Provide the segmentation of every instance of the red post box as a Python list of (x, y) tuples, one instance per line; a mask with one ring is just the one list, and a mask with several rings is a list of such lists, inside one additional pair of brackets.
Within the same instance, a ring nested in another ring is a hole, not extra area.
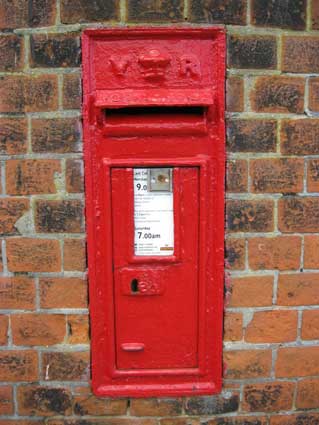
[(222, 29), (210, 27), (186, 28), (138, 28), (85, 30), (83, 38), (84, 124), (86, 194), (86, 211), (88, 242), (93, 389), (97, 395), (134, 397), (209, 394), (221, 389), (222, 347), (224, 204), (224, 79), (225, 37)]

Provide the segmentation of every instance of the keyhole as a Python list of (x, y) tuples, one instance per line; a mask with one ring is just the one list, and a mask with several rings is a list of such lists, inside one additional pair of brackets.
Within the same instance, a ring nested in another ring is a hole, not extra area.
[(138, 281), (135, 277), (131, 282), (131, 292), (135, 293), (138, 292)]

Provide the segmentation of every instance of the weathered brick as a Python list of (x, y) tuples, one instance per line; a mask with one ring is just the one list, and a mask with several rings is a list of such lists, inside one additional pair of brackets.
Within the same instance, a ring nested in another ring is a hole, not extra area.
[(243, 78), (236, 76), (229, 76), (226, 81), (226, 110), (229, 112), (242, 112), (244, 109), (244, 83)]
[(84, 314), (79, 314), (77, 315), (67, 315), (68, 337), (68, 344), (89, 344), (89, 319), (88, 315)]
[(128, 20), (134, 22), (142, 22), (149, 21), (154, 22), (159, 21), (168, 21), (172, 22), (176, 21), (183, 20), (183, 8), (184, 2), (181, 0), (164, 0), (160, 2), (153, 0), (128, 0)]
[(314, 269), (319, 268), (319, 236), (311, 235), (306, 235), (304, 239), (304, 267), (308, 269)]
[(302, 414), (294, 415), (286, 414), (279, 416), (272, 416), (270, 419), (270, 425), (317, 425), (319, 422), (319, 414), (317, 413), (304, 413)]
[(227, 163), (227, 168), (226, 187), (228, 192), (243, 192), (247, 191), (248, 177), (248, 166), (247, 161), (243, 160), (229, 160)]
[(0, 36), (0, 71), (15, 71), (20, 70), (23, 66), (23, 58), (24, 50), (23, 37), (11, 34), (7, 35)]
[(278, 237), (264, 238), (263, 237), (257, 238), (252, 238), (248, 240), (248, 255), (250, 268), (254, 270), (274, 269), (285, 270), (295, 270), (300, 267), (301, 247), (301, 238), (297, 236), (276, 236)]
[(13, 400), (13, 395), (12, 388), (9, 386), (1, 386), (0, 389), (0, 414), (3, 415), (9, 415), (14, 413)]
[[(159, 422), (160, 425), (200, 425), (199, 418), (189, 418), (188, 416), (186, 417), (176, 417), (160, 419)], [(209, 422), (205, 421), (205, 425), (207, 423), (207, 425), (208, 425), (208, 423)]]
[(209, 1), (201, 0), (191, 0), (191, 21), (198, 22), (220, 23), (238, 25), (246, 25), (246, 12), (247, 14), (246, 2), (243, 0), (207, 0)]
[[(8, 316), (4, 315), (0, 315), (0, 345), (7, 345), (8, 339), (8, 327), (9, 321)], [(1, 386), (0, 388), (0, 413), (1, 411)], [(0, 295), (1, 293), (1, 288), (0, 290)]]
[(311, 17), (312, 29), (315, 30), (319, 30), (319, 3), (317, 0), (313, 0), (311, 3), (311, 8), (312, 6), (311, 13)]
[(277, 51), (276, 38), (272, 36), (246, 35), (230, 35), (228, 42), (228, 66), (233, 68), (256, 69), (276, 69), (277, 65)]
[(1, 240), (0, 243), (0, 272), (4, 271), (3, 270), (3, 262), (2, 249)]
[(56, 4), (51, 0), (33, 0), (29, 1), (21, 0), (1, 0), (0, 5), (0, 29), (12, 29), (22, 27), (39, 27), (51, 25), (54, 25), (56, 13)]
[(273, 282), (273, 276), (248, 276), (246, 277), (240, 277), (232, 278), (231, 283), (231, 296), (229, 304), (230, 307), (248, 307), (267, 306), (272, 304)]
[(294, 388), (295, 384), (292, 382), (273, 382), (269, 383), (265, 383), (245, 385), (244, 389), (242, 409), (243, 411), (256, 412), (274, 412), (282, 410), (289, 410), (292, 408)]
[(6, 188), (8, 194), (17, 195), (44, 194), (56, 193), (56, 187), (54, 182), (55, 174), (61, 172), (61, 165), (59, 160), (46, 160), (38, 159), (36, 160), (8, 160), (6, 163)]
[(277, 27), (295, 30), (301, 30), (305, 29), (306, 23), (306, 7), (307, 3), (306, 0), (289, 0), (288, 2), (284, 2), (281, 0), (274, 0), (270, 1), (264, 0), (253, 0), (251, 7), (252, 9), (252, 23), (257, 26), (270, 27)]
[(266, 377), (270, 376), (272, 357), (271, 350), (232, 350), (230, 351), (224, 351), (224, 361), (226, 369), (224, 374), (225, 378), (232, 379), (246, 379), (262, 377)]
[(243, 239), (237, 238), (235, 239), (227, 239), (226, 242), (226, 254), (227, 267), (231, 269), (238, 270), (243, 270), (245, 267), (245, 240)]
[(46, 314), (29, 313), (27, 314), (17, 314), (11, 316), (11, 324), (13, 341), (15, 345), (23, 345), (27, 346), (36, 345), (52, 345), (62, 343), (65, 337), (66, 325), (65, 317), (63, 315), (55, 314), (50, 315)]
[(66, 188), (69, 193), (80, 193), (84, 191), (84, 168), (82, 160), (72, 159), (68, 159), (66, 162)]
[(274, 226), (273, 217), (273, 202), (269, 200), (229, 200), (226, 204), (227, 223), (228, 231), (231, 232), (263, 232), (272, 231)]
[(223, 336), (224, 341), (237, 341), (242, 339), (243, 333), (243, 318), (241, 313), (231, 313), (226, 311), (224, 318), (224, 338)]
[(153, 398), (149, 399), (132, 399), (130, 407), (130, 414), (134, 416), (174, 416), (182, 414), (182, 400), (173, 398), (169, 399), (156, 399)]
[(46, 278), (40, 279), (40, 290), (41, 308), (87, 308), (87, 285), (86, 281), (80, 278), (74, 278)]
[(281, 147), (282, 153), (286, 154), (299, 155), (315, 155), (319, 154), (319, 145), (317, 142), (319, 135), (319, 119), (302, 119), (298, 120), (285, 120), (282, 122), (281, 133)]
[(287, 197), (279, 200), (278, 209), (278, 215), (279, 219), (278, 226), (281, 231), (286, 233), (299, 232), (309, 233), (310, 232), (315, 232), (318, 230), (319, 222), (319, 199), (314, 197)]
[(22, 416), (35, 416), (69, 415), (71, 412), (72, 402), (72, 398), (69, 390), (62, 388), (57, 388), (36, 386), (32, 385), (33, 386), (20, 386), (18, 389), (18, 396), (19, 414)]
[(319, 407), (319, 379), (305, 379), (297, 382), (297, 392), (296, 407), (299, 409), (313, 409)]
[(319, 304), (319, 273), (297, 273), (296, 274), (282, 275), (279, 276), (278, 287), (278, 299), (277, 301), (278, 305), (296, 306), (299, 305), (308, 305)]
[(61, 260), (60, 245), (58, 240), (44, 239), (20, 238), (16, 238), (7, 240), (7, 247), (8, 269), (14, 272), (56, 272), (61, 271)]
[(69, 33), (65, 34), (35, 34), (30, 37), (30, 47), (31, 53), (30, 60), (30, 64), (32, 68), (41, 67), (47, 68), (50, 67), (79, 67), (81, 58), (80, 55), (80, 41), (77, 34)]
[(86, 267), (86, 244), (84, 239), (66, 239), (64, 242), (64, 270), (69, 271), (85, 271)]
[(319, 57), (318, 53), (319, 45), (319, 37), (313, 36), (283, 36), (282, 41), (283, 45), (282, 52), (282, 69), (284, 72), (301, 73), (319, 73)]
[(277, 139), (276, 135), (277, 127), (277, 122), (274, 120), (260, 120), (237, 119), (233, 120), (229, 120), (227, 126), (227, 147), (230, 152), (275, 152)]
[(27, 147), (27, 121), (23, 118), (18, 118), (6, 117), (4, 118), (0, 118), (0, 154), (10, 154), (8, 155), (21, 154), (26, 153)]
[(288, 342), (296, 340), (297, 334), (298, 311), (284, 311), (276, 310), (274, 311), (265, 311), (255, 312), (253, 317), (246, 328), (245, 339), (247, 342), (258, 343), (277, 343)]
[(62, 0), (61, 5), (61, 22), (67, 24), (74, 23), (76, 24), (82, 22), (95, 22), (113, 20), (117, 20), (119, 13), (119, 3), (115, 0), (108, 0), (107, 2), (101, 1), (87, 2), (87, 0)]
[[(63, 77), (63, 109), (81, 109), (81, 78), (80, 74), (76, 73), (72, 74), (65, 74)], [(91, 2), (91, 6), (93, 5)]]
[(0, 309), (22, 309), (26, 310), (33, 309), (35, 305), (35, 285), (33, 280), (27, 277), (0, 277)]
[(42, 233), (76, 233), (84, 231), (84, 214), (82, 201), (78, 200), (38, 200), (35, 205), (35, 221), (36, 231)]
[(304, 310), (303, 313), (302, 317), (302, 321), (301, 338), (305, 340), (315, 340), (319, 339), (319, 310)]
[(317, 375), (319, 374), (319, 346), (314, 346), (312, 347), (298, 347), (280, 348), (278, 351), (278, 355), (276, 365), (276, 377), (297, 377)]
[(28, 211), (29, 207), (29, 200), (22, 198), (2, 198), (0, 201), (0, 234), (5, 235), (13, 235), (19, 233), (15, 225), (18, 220)]
[(309, 81), (309, 109), (315, 112), (319, 112), (319, 78), (317, 77), (315, 78), (310, 78)]
[(107, 415), (125, 415), (127, 408), (127, 399), (119, 399), (103, 398), (94, 396), (88, 388), (81, 388), (80, 393), (75, 395), (74, 398), (73, 410), (75, 415), (83, 416), (86, 415), (102, 416)]
[(113, 418), (108, 417), (104, 418), (95, 419), (97, 418), (73, 419), (48, 419), (45, 425), (158, 425), (158, 420), (149, 418), (135, 418), (127, 417)]
[(80, 121), (76, 118), (59, 118), (57, 119), (36, 119), (32, 120), (32, 148), (34, 152), (41, 153), (51, 152), (58, 153), (62, 153), (81, 152), (81, 130)]
[(273, 76), (269, 77), (258, 77), (252, 90), (250, 97), (252, 110), (259, 112), (288, 113), (297, 113), (302, 114), (304, 111), (304, 102), (305, 80), (302, 78), (292, 77)]
[(0, 380), (6, 382), (14, 382), (33, 381), (37, 380), (38, 376), (38, 360), (36, 351), (22, 350), (17, 351), (13, 350), (0, 350)]
[(32, 112), (56, 110), (58, 105), (57, 78), (55, 75), (25, 76), (17, 76), (11, 75), (0, 77), (0, 112)]
[(307, 174), (307, 186), (308, 192), (318, 192), (319, 190), (319, 160), (315, 159), (311, 160), (310, 159), (308, 163)]
[(237, 393), (230, 395), (221, 393), (221, 394), (214, 396), (198, 397), (194, 397), (186, 399), (185, 404), (185, 412), (189, 415), (199, 415), (201, 416), (206, 415), (221, 414), (233, 412), (238, 410), (239, 404), (239, 396)]
[(69, 381), (78, 381), (83, 380), (87, 382), (89, 375), (89, 360), (90, 354), (88, 351), (82, 352), (44, 352), (42, 356), (42, 375), (45, 376), (46, 380)]
[(210, 425), (267, 425), (268, 423), (267, 418), (263, 416), (237, 416), (237, 413), (236, 416), (227, 418), (227, 417), (211, 419), (207, 420), (205, 420), (205, 424)]

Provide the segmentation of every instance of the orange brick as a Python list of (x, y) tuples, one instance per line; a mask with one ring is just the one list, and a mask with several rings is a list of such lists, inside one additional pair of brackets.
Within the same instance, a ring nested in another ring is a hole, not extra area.
[(182, 399), (177, 399), (172, 398), (170, 399), (132, 399), (130, 409), (130, 414), (134, 416), (169, 416), (180, 415), (182, 412)]
[(81, 415), (79, 416), (88, 415), (100, 416), (107, 415), (125, 415), (127, 408), (127, 399), (113, 399), (109, 398), (107, 399), (99, 397), (94, 396), (91, 391), (87, 388), (82, 388), (79, 394), (74, 395), (74, 402), (73, 409), (75, 415)]
[(41, 308), (87, 308), (87, 282), (80, 278), (46, 278), (44, 279), (40, 279), (40, 288)]
[(243, 277), (233, 278), (231, 282), (232, 283), (231, 296), (229, 306), (232, 307), (242, 307), (265, 306), (272, 304), (273, 286), (273, 276), (250, 276), (248, 277)]
[(0, 414), (3, 415), (8, 415), (13, 414), (14, 410), (13, 403), (13, 397), (12, 388), (9, 386), (0, 386)]
[(0, 380), (5, 382), (34, 381), (38, 380), (38, 360), (37, 353), (34, 351), (21, 350), (17, 351), (11, 350), (0, 351)]
[(26, 153), (27, 147), (27, 120), (24, 118), (8, 117), (0, 118), (0, 154), (8, 154), (10, 155)]
[(300, 155), (317, 155), (319, 152), (319, 146), (317, 142), (319, 135), (319, 120), (314, 118), (310, 119), (282, 120), (280, 136), (281, 144), (281, 151), (283, 154)]
[(243, 192), (247, 191), (248, 177), (248, 168), (247, 161), (243, 160), (229, 160), (227, 163), (227, 169), (226, 186), (228, 192)]
[(309, 413), (303, 412), (303, 413), (296, 415), (284, 414), (280, 416), (272, 416), (270, 419), (270, 425), (316, 425), (319, 421), (319, 414), (317, 413)]
[(238, 238), (234, 239), (227, 239), (226, 242), (226, 267), (236, 270), (243, 270), (245, 267), (245, 239)]
[(235, 76), (229, 76), (226, 81), (226, 108), (228, 112), (242, 112), (244, 109), (244, 83), (243, 78)]
[(225, 378), (232, 379), (245, 379), (262, 377), (266, 377), (270, 376), (271, 367), (272, 359), (272, 355), (271, 350), (234, 350), (230, 351), (224, 351), (224, 362), (226, 369)]
[(33, 309), (35, 305), (35, 287), (34, 280), (27, 277), (0, 277), (0, 309), (22, 309), (26, 310)]
[[(5, 345), (7, 344), (8, 336), (8, 316), (4, 315), (0, 315), (0, 345)], [(1, 406), (1, 396), (0, 398), (0, 406)], [(0, 407), (0, 411), (1, 411), (1, 407)], [(1, 386), (0, 389), (1, 391)]]
[(314, 340), (319, 339), (319, 310), (305, 310), (304, 312), (303, 310), (302, 323), (302, 328), (301, 335), (302, 339), (309, 340), (313, 339)]
[(315, 197), (300, 197), (296, 196), (294, 197), (288, 197), (280, 199), (278, 203), (278, 214), (279, 218), (278, 223), (279, 230), (285, 233), (292, 233), (297, 232), (310, 233), (318, 231), (319, 221), (319, 198)]
[(317, 77), (315, 78), (310, 78), (309, 83), (309, 109), (316, 112), (319, 112), (319, 78)]
[(304, 267), (312, 269), (319, 268), (319, 236), (311, 235), (307, 235), (304, 239)]
[(84, 344), (89, 343), (89, 319), (88, 315), (68, 315), (67, 319), (68, 329), (68, 343), (73, 344)]
[(284, 158), (278, 159), (274, 158), (251, 160), (250, 174), (252, 183), (252, 191), (258, 193), (294, 193), (301, 192), (303, 188), (303, 181), (304, 163), (302, 159), (290, 159)]
[(319, 274), (313, 273), (298, 273), (300, 274), (282, 275), (279, 276), (278, 289), (278, 299), (277, 301), (278, 305), (296, 306), (301, 305), (308, 305), (319, 304)]
[(300, 409), (314, 409), (319, 407), (319, 379), (305, 379), (297, 382), (297, 392), (296, 407)]
[(301, 247), (301, 238), (297, 236), (277, 236), (279, 237), (265, 238), (253, 238), (248, 240), (248, 255), (250, 268), (254, 270), (274, 269), (283, 270), (294, 270), (299, 269), (300, 265)]
[(278, 354), (276, 366), (276, 377), (297, 377), (317, 375), (319, 374), (319, 346), (313, 346), (311, 347), (296, 347), (282, 348), (278, 350)]
[(297, 335), (298, 311), (262, 311), (260, 312), (255, 312), (253, 318), (246, 328), (245, 339), (247, 342), (260, 343), (277, 343), (293, 341), (296, 339)]
[(272, 382), (270, 383), (265, 383), (245, 385), (244, 390), (242, 408), (243, 411), (256, 412), (274, 412), (282, 410), (290, 410), (292, 407), (295, 383), (289, 382)]
[(47, 345), (45, 346), (62, 343), (64, 339), (66, 331), (66, 323), (64, 315), (54, 314), (51, 315), (47, 314), (37, 314), (27, 314), (11, 315), (11, 322), (13, 341), (15, 345)]
[(242, 339), (243, 333), (243, 321), (242, 314), (240, 313), (234, 313), (226, 312), (224, 319), (224, 341), (237, 341)]
[(55, 173), (61, 172), (61, 168), (60, 161), (56, 160), (44, 160), (38, 159), (36, 160), (9, 160), (6, 164), (6, 171), (7, 193), (15, 195), (23, 195), (51, 193), (56, 193), (56, 188), (54, 181)]
[(318, 192), (319, 190), (319, 160), (315, 159), (311, 160), (310, 159), (308, 163), (307, 178), (307, 186), (308, 192)]
[(69, 271), (86, 271), (86, 244), (84, 239), (66, 239), (64, 242), (64, 270)]
[(8, 267), (10, 271), (17, 272), (56, 272), (61, 271), (61, 261), (60, 244), (58, 240), (46, 239), (18, 238), (7, 240), (7, 247)]
[(15, 226), (16, 222), (28, 211), (29, 207), (29, 200), (22, 198), (2, 198), (0, 201), (0, 234), (11, 235), (19, 233)]
[(89, 351), (83, 351), (69, 352), (44, 352), (42, 356), (42, 375), (46, 380), (63, 381), (82, 381), (87, 382), (89, 378), (89, 371), (90, 355)]

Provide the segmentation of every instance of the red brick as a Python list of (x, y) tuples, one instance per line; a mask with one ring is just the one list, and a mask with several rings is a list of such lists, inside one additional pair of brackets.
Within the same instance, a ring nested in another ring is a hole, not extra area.
[(310, 159), (308, 163), (307, 178), (307, 186), (308, 192), (319, 192), (319, 160), (315, 159), (311, 160)]
[(305, 379), (297, 382), (297, 392), (296, 407), (299, 409), (314, 409), (319, 407), (319, 379)]
[(135, 418), (127, 417), (113, 418), (108, 417), (104, 418), (100, 418), (97, 420), (96, 418), (74, 419), (48, 419), (44, 425), (158, 425), (158, 420), (149, 418)]
[(68, 344), (89, 344), (89, 319), (88, 315), (78, 315), (68, 315), (67, 319), (68, 331)]
[(308, 269), (314, 269), (319, 268), (319, 236), (313, 235), (306, 235), (304, 239), (304, 267)]
[(0, 242), (0, 272), (4, 271), (3, 270), (3, 265), (2, 252), (1, 239)]
[(319, 57), (317, 53), (319, 48), (319, 38), (315, 36), (283, 36), (282, 41), (283, 45), (282, 52), (282, 69), (284, 72), (307, 73), (319, 73)]
[(11, 315), (11, 326), (14, 345), (19, 345), (30, 346), (34, 345), (38, 346), (43, 345), (47, 346), (62, 343), (65, 337), (66, 331), (66, 321), (64, 315), (52, 314), (53, 315), (45, 314), (37, 314), (35, 313), (31, 314), (27, 314)]
[(86, 271), (86, 244), (84, 239), (66, 239), (64, 242), (64, 270), (69, 271)]
[(13, 235), (19, 233), (15, 225), (18, 220), (28, 211), (29, 207), (29, 200), (22, 198), (2, 198), (0, 201), (0, 233), (4, 235)]
[(278, 350), (278, 355), (276, 365), (276, 377), (297, 377), (317, 375), (319, 374), (319, 346), (314, 346), (312, 347), (296, 347), (282, 348)]
[(232, 278), (231, 285), (231, 296), (230, 300), (229, 307), (247, 307), (268, 306), (272, 304), (273, 286), (273, 276), (250, 276), (248, 277), (242, 277)]
[(243, 78), (236, 76), (229, 76), (226, 81), (226, 110), (229, 112), (240, 112), (244, 111), (244, 82)]
[(0, 420), (0, 425), (45, 425), (43, 421), (44, 420), (35, 420), (37, 419), (29, 420), (23, 420), (15, 419), (13, 420), (7, 419), (3, 420)]
[(315, 155), (319, 154), (319, 144), (317, 143), (319, 135), (319, 119), (299, 119), (295, 120), (283, 120), (281, 130), (281, 150), (283, 154), (300, 155)]
[(66, 160), (66, 188), (69, 193), (80, 193), (84, 191), (84, 168), (82, 160), (72, 159)]
[(262, 377), (269, 377), (270, 375), (272, 359), (272, 355), (271, 350), (233, 350), (231, 351), (224, 351), (224, 361), (226, 369), (225, 378), (232, 379), (246, 379)]
[(288, 342), (296, 340), (297, 335), (298, 311), (279, 311), (265, 311), (255, 312), (252, 319), (246, 328), (245, 339), (247, 342), (258, 343), (279, 343)]
[(269, 383), (265, 383), (246, 385), (245, 384), (243, 396), (242, 410), (252, 412), (276, 412), (282, 410), (290, 410), (292, 407), (295, 383), (291, 382), (271, 382)]
[(316, 78), (310, 78), (309, 81), (309, 109), (316, 112), (319, 112), (319, 79), (318, 77)]
[(40, 280), (40, 286), (41, 308), (87, 308), (87, 285), (86, 281), (80, 278), (44, 278)]
[(19, 414), (22, 416), (41, 416), (64, 415), (70, 415), (72, 407), (72, 397), (69, 390), (62, 388), (55, 388), (44, 386), (43, 387), (37, 386), (20, 386), (18, 389), (18, 396)]
[(38, 200), (35, 204), (35, 223), (36, 231), (40, 233), (78, 233), (84, 231), (84, 213), (82, 200)]
[(289, 0), (289, 6), (281, 0), (263, 1), (257, 0), (253, 0), (251, 7), (252, 9), (252, 22), (254, 26), (271, 27), (276, 27), (295, 30), (303, 30), (306, 26), (306, 12), (307, 0)]
[(136, 399), (131, 401), (130, 414), (134, 416), (169, 416), (180, 415), (182, 411), (182, 401), (179, 399), (173, 399)]
[(317, 0), (313, 0), (311, 3), (312, 8), (311, 13), (312, 29), (315, 30), (319, 30), (319, 4)]
[(303, 188), (303, 181), (304, 163), (302, 159), (294, 159), (282, 158), (278, 159), (274, 158), (269, 158), (263, 159), (252, 160), (250, 163), (250, 172), (252, 187), (252, 192), (261, 193), (294, 193), (301, 192)]
[(52, 75), (28, 76), (10, 76), (0, 77), (0, 112), (32, 112), (56, 110), (58, 105), (57, 82), (56, 76)]
[(269, 200), (228, 200), (226, 204), (227, 226), (229, 232), (268, 232), (273, 230), (274, 222), (273, 201)]
[(278, 207), (278, 218), (279, 216), (278, 224), (279, 230), (285, 233), (301, 232), (306, 233), (317, 232), (319, 224), (319, 199), (314, 197), (287, 197), (279, 200)]
[(0, 309), (21, 309), (26, 310), (33, 309), (35, 305), (35, 287), (34, 280), (27, 277), (0, 277)]
[(145, 21), (156, 22), (168, 21), (170, 22), (183, 21), (183, 8), (184, 4), (182, 0), (176, 0), (173, 2), (169, 1), (158, 3), (147, 0), (128, 0), (128, 21), (135, 22), (147, 22)]
[(319, 304), (319, 273), (299, 273), (298, 274), (280, 275), (278, 283), (278, 299), (277, 301), (278, 305), (296, 306), (301, 305), (306, 305)]
[(10, 155), (26, 153), (27, 147), (27, 121), (23, 118), (18, 118), (6, 117), (4, 118), (0, 118), (0, 153), (3, 154), (10, 154)]
[(305, 310), (304, 312), (303, 310), (302, 323), (301, 338), (305, 340), (311, 340), (311, 339), (315, 340), (319, 339), (319, 310)]
[[(0, 345), (7, 345), (8, 339), (8, 322), (9, 324), (8, 316), (4, 315), (0, 315)], [(1, 410), (1, 395), (0, 397), (0, 412)], [(0, 288), (0, 292), (1, 294), (1, 290)], [(1, 391), (1, 386), (0, 389)]]
[(6, 382), (13, 382), (34, 381), (38, 379), (38, 364), (37, 353), (34, 351), (21, 350), (17, 351), (11, 350), (0, 351), (0, 380)]
[(94, 396), (88, 388), (82, 388), (80, 392), (74, 396), (74, 404), (73, 409), (75, 415), (81, 415), (79, 416), (88, 415), (100, 416), (109, 415), (125, 415), (127, 408), (127, 399), (107, 399), (99, 397)]
[(242, 314), (240, 313), (231, 313), (226, 311), (224, 318), (224, 341), (237, 341), (242, 339), (243, 335), (243, 321)]
[(87, 382), (89, 375), (89, 364), (90, 352), (80, 352), (44, 352), (42, 355), (42, 374), (46, 380), (69, 381), (78, 381), (82, 380)]
[(63, 74), (63, 109), (81, 109), (81, 78), (80, 74), (76, 73), (72, 74)]
[(0, 386), (0, 415), (9, 415), (14, 413), (13, 401), (13, 397), (12, 388), (9, 386)]
[(61, 5), (61, 23), (73, 23), (77, 24), (80, 22), (95, 22), (113, 20), (117, 18), (119, 11), (119, 7), (118, 3), (114, 0), (109, 0), (106, 2), (89, 2), (89, 3), (85, 0), (62, 0)]
[(239, 392), (228, 393), (229, 394), (221, 393), (214, 396), (208, 396), (204, 397), (196, 396), (186, 399), (185, 404), (185, 412), (189, 415), (196, 415), (203, 416), (219, 414), (223, 414), (233, 412), (238, 410), (239, 404)]
[(31, 3), (24, 0), (2, 0), (0, 4), (0, 29), (10, 29), (22, 27), (41, 27), (55, 24), (56, 6), (54, 2), (50, 0), (32, 0)]
[(264, 238), (264, 237), (248, 239), (248, 255), (250, 268), (254, 270), (274, 269), (283, 270), (294, 270), (299, 269), (300, 265), (301, 249), (301, 238), (297, 236), (276, 236), (278, 237)]
[(9, 35), (4, 35), (0, 36), (0, 70), (5, 72), (10, 71), (15, 71), (20, 70), (23, 66), (23, 60), (24, 50), (23, 37), (12, 34), (7, 34)]
[[(207, 420), (205, 418), (205, 425), (259, 425), (268, 425), (268, 421), (266, 417), (264, 416), (239, 416), (236, 412), (236, 416), (227, 418), (227, 417), (211, 419)], [(184, 424), (187, 425), (187, 423)]]
[(227, 163), (227, 171), (226, 186), (228, 192), (247, 192), (248, 176), (248, 166), (247, 161), (243, 160), (229, 160)]
[(302, 78), (292, 77), (272, 76), (270, 77), (259, 77), (256, 81), (250, 97), (252, 110), (259, 112), (286, 113), (304, 113), (304, 102), (305, 80)]
[(212, 0), (208, 1), (202, 0), (191, 0), (191, 21), (200, 22), (217, 23), (239, 25), (246, 25), (246, 20), (247, 8), (245, 0)]
[(238, 270), (243, 270), (245, 267), (245, 239), (237, 238), (233, 238), (235, 239), (227, 239), (226, 242), (226, 266), (231, 269)]
[(317, 413), (305, 413), (304, 411), (304, 413), (296, 415), (285, 414), (280, 416), (272, 416), (270, 419), (270, 425), (317, 425), (319, 422), (319, 414)]
[[(199, 418), (198, 419), (194, 418), (189, 418), (188, 416), (186, 417), (174, 417), (170, 418), (160, 419), (159, 424), (162, 425), (200, 425)], [(204, 422), (208, 424), (206, 425), (212, 425), (212, 424), (209, 420), (209, 422), (206, 421)]]
[(18, 238), (7, 240), (7, 249), (8, 267), (10, 271), (17, 272), (56, 272), (61, 271), (61, 259), (60, 244), (58, 240), (46, 239)]
[(8, 194), (18, 195), (45, 194), (56, 193), (56, 187), (54, 181), (55, 173), (61, 172), (61, 168), (60, 161), (56, 160), (47, 160), (38, 159), (34, 160), (8, 160), (6, 164), (6, 186)]

